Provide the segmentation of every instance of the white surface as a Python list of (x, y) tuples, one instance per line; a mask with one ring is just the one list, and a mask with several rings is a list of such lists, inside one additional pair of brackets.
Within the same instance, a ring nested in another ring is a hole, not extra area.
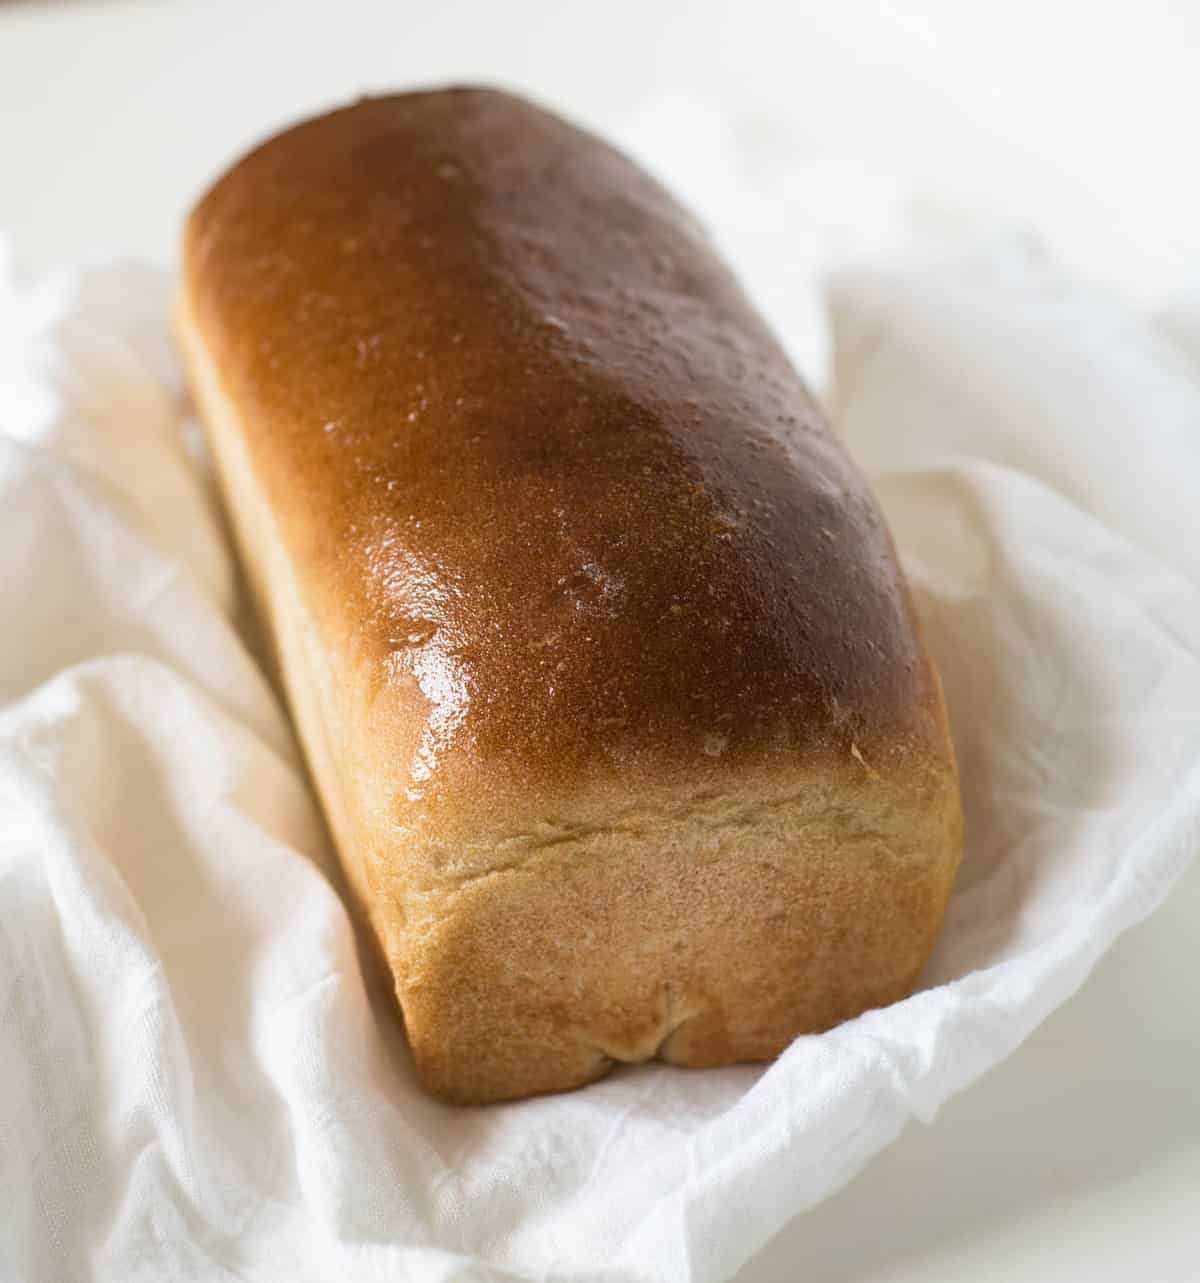
[(1192, 157), (1200, 105), (1200, 7), (1167, 0), (1010, 0), (1006, 3), (864, 0), (609, 0), (605, 5), (551, 0), (339, 0), (335, 8), (320, 0), (11, 0), (0, 6), (0, 121), (5, 145), (0, 178), (0, 226), (17, 236), (35, 266), (72, 259), (88, 249), (164, 258), (172, 254), (180, 216), (201, 185), (239, 149), (288, 120), (369, 89), (468, 78), (499, 80), (537, 93), (587, 122), (612, 131), (668, 91), (734, 110), (750, 144), (783, 122), (807, 153), (909, 182), (924, 195), (966, 202), (1043, 228), (1064, 260), (1143, 292), (1167, 288), (1188, 268), (1200, 243), (1200, 187)]
[[(645, 104), (665, 87), (734, 109), (747, 155), (774, 141), (778, 121), (828, 163), (916, 182), (922, 190), (1036, 220), (1070, 260), (1146, 299), (1160, 296), (1195, 258), (1199, 205), (1191, 166), (1176, 163), (1191, 144), (1197, 17), (1177, 6), (1142, 4), (1132, 27), (1121, 4), (1007, 6), (973, 30), (942, 5), (939, 28), (861, 4), (807, 6), (804, 21), (746, 4), (724, 14), (707, 5), (677, 6), (440, 6), (432, 16), (404, 6), (322, 6), (320, 24), (305, 6), (239, 5), (109, 3), (9, 7), (0, 11), (0, 113), (5, 145), (0, 217), (35, 263), (111, 248), (166, 258), (179, 212), (202, 180), (237, 146), (301, 111), (368, 86), (480, 74), (532, 86), (592, 122), (634, 132)], [(1194, 1014), (1200, 1005), (1194, 956), (1198, 876), (1194, 870), (1166, 911), (1121, 945), (1079, 996), (998, 1072), (950, 1105), (932, 1127), (911, 1130), (847, 1190), (789, 1228), (745, 1278), (911, 1279), (1012, 1278), (1184, 1280), (1195, 1277), (1200, 1106), (1191, 1087), (1200, 1068)], [(1076, 97), (1060, 106), (1065, 66)], [(650, 33), (627, 47), (629, 32), (648, 22)], [(289, 40), (274, 46), (282, 22)]]

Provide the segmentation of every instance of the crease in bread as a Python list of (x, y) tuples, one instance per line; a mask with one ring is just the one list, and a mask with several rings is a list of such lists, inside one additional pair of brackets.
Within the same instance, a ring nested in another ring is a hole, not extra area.
[(351, 888), (390, 967), (417, 1068), (428, 1088), (454, 1101), (483, 1102), (582, 1085), (617, 1063), (654, 1057), (697, 1067), (773, 1057), (791, 1040), (907, 994), (932, 946), (961, 852), (961, 811), (941, 693), (878, 507), (777, 345), (689, 216), (648, 176), (601, 142), (509, 94), (458, 88), (370, 99), (285, 131), (234, 166), (199, 203), (188, 224), (177, 326), (195, 399), (205, 422), (249, 580)]

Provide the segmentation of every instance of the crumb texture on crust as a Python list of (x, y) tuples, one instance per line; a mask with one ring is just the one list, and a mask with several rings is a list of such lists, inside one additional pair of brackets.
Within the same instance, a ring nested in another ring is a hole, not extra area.
[(957, 788), (941, 696), (879, 508), (778, 346), (690, 217), (647, 175), (603, 143), (519, 99), (485, 90), (451, 90), (369, 99), (279, 134), (234, 166), (196, 206), (185, 239), (179, 331), (256, 599), (270, 629), (293, 714), (349, 876), (392, 966), (418, 1064), (432, 1087), (455, 1099), (488, 1100), (585, 1082), (614, 1061), (655, 1055), (689, 1064), (771, 1056), (791, 1037), (905, 992), (932, 940), (959, 851)]

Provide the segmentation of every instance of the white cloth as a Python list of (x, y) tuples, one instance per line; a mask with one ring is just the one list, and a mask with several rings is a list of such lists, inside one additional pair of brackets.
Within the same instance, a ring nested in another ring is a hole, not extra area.
[(128, 268), (70, 274), (0, 295), (0, 1278), (32, 1283), (187, 1280), (547, 1280), (707, 1282), (726, 1279), (788, 1219), (840, 1187), (914, 1116), (923, 1118), (1011, 1051), (1078, 986), (1117, 934), (1155, 908), (1196, 847), (1200, 808), (1200, 559), (1194, 494), (1200, 470), (1200, 309), (1184, 298), (1160, 327), (1074, 284), (1018, 243), (947, 259), (841, 276), (832, 288), (838, 425), (872, 474), (891, 518), (945, 682), (966, 797), (969, 844), (942, 938), (917, 995), (820, 1036), (799, 1039), (774, 1066), (691, 1073), (660, 1066), (626, 1070), (581, 1092), (481, 1110), (449, 1109), (418, 1091), (394, 1017), (364, 983), (325, 837), (283, 714), (235, 624), (235, 576), (166, 343), (164, 281)]

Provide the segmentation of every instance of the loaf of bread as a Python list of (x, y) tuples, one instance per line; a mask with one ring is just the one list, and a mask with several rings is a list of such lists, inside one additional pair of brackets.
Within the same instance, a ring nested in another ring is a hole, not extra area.
[(880, 510), (779, 346), (695, 221), (650, 177), (608, 145), (523, 100), (491, 90), (449, 89), (368, 99), (286, 130), (241, 159), (201, 200), (187, 224), (178, 323), (192, 387), (208, 430), (254, 597), (270, 633), (292, 713), (350, 883), (391, 970), (416, 1066), (427, 1088), (451, 1101), (487, 1102), (582, 1085), (621, 1061), (706, 1066), (774, 1058), (791, 1040), (905, 996), (931, 948), (960, 856), (961, 812), (943, 701)]

